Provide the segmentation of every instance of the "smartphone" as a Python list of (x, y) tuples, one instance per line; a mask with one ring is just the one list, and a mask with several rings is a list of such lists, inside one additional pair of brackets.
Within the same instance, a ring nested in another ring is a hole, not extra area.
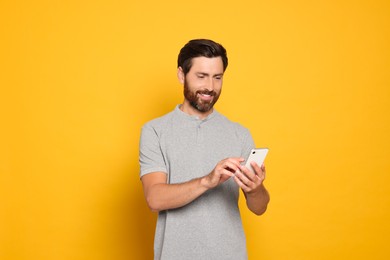
[(250, 164), (253, 161), (257, 163), (260, 167), (262, 165), (265, 159), (269, 149), (267, 148), (254, 148), (256, 149), (252, 149), (248, 158), (245, 163), (245, 166), (253, 172), (254, 172), (254, 170)]

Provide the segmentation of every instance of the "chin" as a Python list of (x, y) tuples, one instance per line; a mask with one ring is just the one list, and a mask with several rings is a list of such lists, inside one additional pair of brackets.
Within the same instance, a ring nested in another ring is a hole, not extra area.
[(213, 104), (209, 105), (206, 106), (204, 105), (198, 106), (200, 105), (196, 105), (196, 109), (201, 112), (205, 113), (208, 112), (213, 109)]

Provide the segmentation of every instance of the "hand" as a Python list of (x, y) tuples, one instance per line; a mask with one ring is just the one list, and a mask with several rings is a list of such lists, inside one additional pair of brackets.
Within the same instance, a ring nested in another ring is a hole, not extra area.
[(234, 179), (236, 182), (242, 189), (246, 194), (255, 194), (259, 191), (263, 189), (263, 182), (265, 179), (266, 170), (264, 165), (260, 166), (254, 162), (252, 162), (251, 165), (254, 170), (254, 173), (244, 166), (239, 166), (240, 170), (235, 173), (235, 175)]
[(217, 164), (213, 170), (209, 175), (205, 176), (206, 182), (207, 180), (207, 185), (209, 188), (213, 188), (229, 179), (230, 177), (234, 176), (234, 173), (240, 170), (240, 163), (244, 161), (244, 158), (228, 158), (221, 161)]

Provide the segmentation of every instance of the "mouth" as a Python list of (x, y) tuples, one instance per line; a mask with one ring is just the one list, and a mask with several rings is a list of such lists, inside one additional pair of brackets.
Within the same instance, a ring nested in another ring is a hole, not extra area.
[(211, 91), (211, 93), (207, 92), (209, 93), (200, 93), (202, 92), (198, 93), (198, 94), (200, 98), (201, 99), (205, 101), (211, 101), (213, 99), (214, 95)]

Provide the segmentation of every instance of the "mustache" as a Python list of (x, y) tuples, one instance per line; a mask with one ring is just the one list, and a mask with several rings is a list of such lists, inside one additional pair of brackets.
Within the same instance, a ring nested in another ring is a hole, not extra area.
[(199, 94), (203, 94), (212, 96), (216, 96), (216, 92), (214, 91), (204, 90), (200, 90), (195, 93)]

